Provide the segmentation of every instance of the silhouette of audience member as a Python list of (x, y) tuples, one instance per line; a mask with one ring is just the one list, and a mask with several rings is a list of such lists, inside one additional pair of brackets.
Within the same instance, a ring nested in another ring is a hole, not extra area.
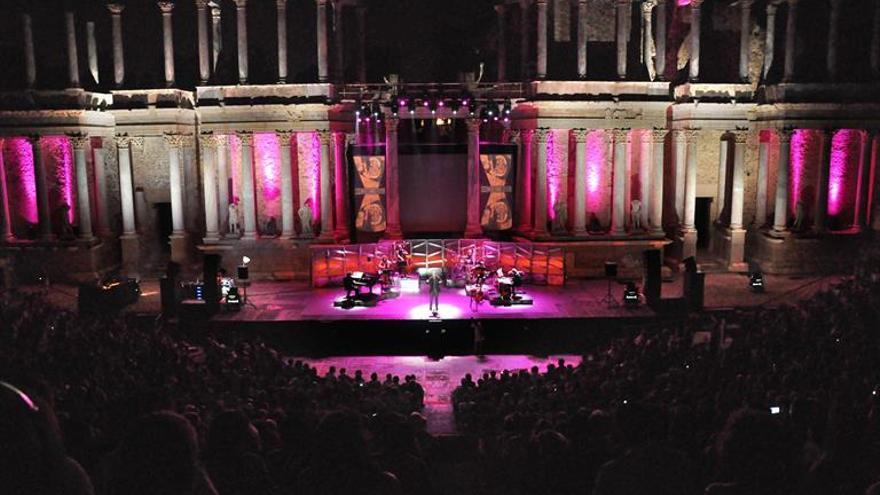
[(216, 490), (199, 462), (198, 443), (195, 431), (186, 418), (172, 412), (163, 411), (146, 415), (135, 421), (121, 444), (108, 461), (105, 467), (106, 486), (104, 492), (109, 495), (217, 495)]
[(208, 430), (205, 455), (206, 467), (219, 495), (254, 495), (275, 493), (264, 459), (260, 456), (261, 447), (257, 430), (245, 414), (240, 411), (234, 410), (221, 412), (213, 419)]

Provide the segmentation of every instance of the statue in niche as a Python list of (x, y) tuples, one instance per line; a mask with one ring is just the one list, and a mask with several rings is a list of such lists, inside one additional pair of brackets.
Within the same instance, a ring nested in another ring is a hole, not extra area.
[(594, 211), (590, 213), (590, 217), (588, 223), (588, 232), (592, 234), (596, 234), (605, 232), (598, 217)]
[(231, 235), (240, 235), (241, 231), (239, 218), (238, 205), (237, 207), (238, 198), (234, 198), (232, 202), (229, 203), (228, 208), (228, 216), (227, 220), (228, 224), (228, 233)]
[(805, 218), (805, 206), (802, 201), (798, 201), (796, 205), (795, 218), (792, 228), (793, 231), (799, 231), (803, 230), (804, 226)]
[(554, 213), (554, 218), (552, 222), (552, 233), (556, 235), (562, 235), (566, 234), (567, 214), (567, 207), (564, 200), (557, 200), (553, 207)]
[(278, 231), (277, 220), (275, 216), (270, 216), (266, 223), (264, 231), (264, 236), (274, 237), (278, 235)]
[(633, 199), (631, 202), (631, 229), (634, 231), (638, 230), (642, 230), (641, 217), (641, 212), (642, 206), (641, 201), (637, 199)]
[(301, 236), (308, 238), (313, 237), (313, 228), (312, 224), (313, 220), (312, 205), (312, 198), (307, 198), (300, 209), (299, 207), (298, 213), (301, 223)]

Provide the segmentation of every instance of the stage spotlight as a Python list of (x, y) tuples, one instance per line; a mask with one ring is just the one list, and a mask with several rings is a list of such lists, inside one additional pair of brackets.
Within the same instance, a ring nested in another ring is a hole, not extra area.
[(489, 117), (494, 117), (497, 113), (497, 107), (494, 102), (491, 100), (486, 104), (486, 112)]
[(458, 115), (457, 114), (460, 108), (460, 104), (459, 100), (455, 99), (452, 99), (450, 103), (450, 107), (454, 115)]
[(251, 260), (248, 256), (246, 256), (246, 255), (242, 257), (242, 264), (246, 266), (247, 265), (248, 265)]
[(397, 101), (392, 101), (391, 106), (390, 104), (390, 109), (392, 116), (398, 116), (399, 110), (399, 106)]
[(436, 100), (431, 100), (425, 103), (428, 103), (428, 107), (432, 115), (436, 114), (438, 106), (438, 104)]
[(512, 109), (512, 105), (510, 100), (506, 100), (503, 106), (502, 113), (506, 116), (510, 115)]
[(639, 302), (639, 296), (638, 289), (634, 283), (628, 282), (623, 292), (623, 298), (624, 304), (628, 307), (633, 307), (638, 306)]

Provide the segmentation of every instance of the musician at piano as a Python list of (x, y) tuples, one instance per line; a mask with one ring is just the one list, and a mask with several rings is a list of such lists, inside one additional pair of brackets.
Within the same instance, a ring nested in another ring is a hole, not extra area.
[(346, 298), (350, 299), (359, 295), (359, 288), (355, 285), (353, 276), (352, 272), (348, 272), (343, 279), (343, 286), (346, 292)]
[(407, 275), (407, 268), (409, 260), (409, 253), (406, 247), (406, 243), (396, 243), (394, 247), (394, 253), (395, 261), (398, 273), (404, 279)]

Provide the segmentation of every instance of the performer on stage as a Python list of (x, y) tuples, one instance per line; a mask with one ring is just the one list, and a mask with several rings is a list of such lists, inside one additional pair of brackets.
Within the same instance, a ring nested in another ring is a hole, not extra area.
[(442, 277), (439, 270), (432, 270), (428, 279), (428, 283), (430, 288), (430, 294), (429, 307), (432, 311), (432, 315), (436, 317), (439, 311), (439, 298), (442, 282)]

